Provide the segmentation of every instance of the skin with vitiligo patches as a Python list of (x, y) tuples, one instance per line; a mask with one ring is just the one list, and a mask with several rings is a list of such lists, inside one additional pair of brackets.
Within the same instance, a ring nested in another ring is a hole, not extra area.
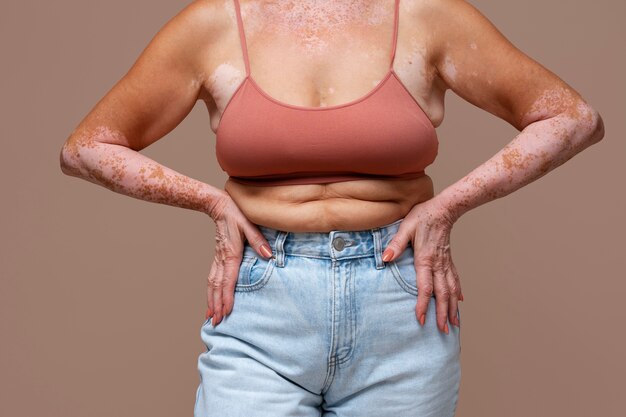
[[(243, 19), (245, 19), (246, 36), (254, 37), (260, 32), (272, 36), (288, 36), (294, 43), (296, 48), (309, 54), (322, 53), (333, 44), (336, 36), (344, 35), (346, 25), (356, 25), (366, 28), (370, 26), (378, 26), (389, 18), (393, 12), (389, 1), (350, 0), (321, 2), (317, 0), (264, 0), (251, 2), (240, 1)], [(233, 9), (231, 17), (235, 17)], [(248, 19), (251, 15), (255, 19)]]
[[(573, 91), (533, 66), (539, 76), (532, 83), (536, 92), (543, 85), (553, 85), (537, 95), (526, 114), (520, 115), (530, 98), (510, 93), (522, 78), (517, 61), (506, 60), (507, 54), (489, 54), (499, 42), (497, 33), (484, 24), (476, 25), (475, 12), (456, 10), (467, 2), (424, 0), (402, 0), (401, 5), (396, 55), (393, 67), (400, 81), (436, 128), (443, 120), (445, 90), (450, 86), (488, 107), (497, 102), (514, 102), (517, 112), (511, 117), (517, 126), (526, 126), (509, 144), (491, 158), (445, 190), (435, 200), (433, 181), (428, 175), (412, 180), (359, 180), (334, 183), (260, 187), (243, 185), (227, 180), (224, 194), (233, 201), (225, 212), (223, 224), (232, 224), (238, 208), (251, 222), (284, 230), (325, 232), (335, 229), (362, 229), (392, 222), (403, 216), (420, 217), (405, 223), (408, 230), (423, 241), (416, 259), (443, 259), (436, 248), (447, 245), (451, 219), (486, 202), (505, 195), (532, 181), (572, 157), (601, 136), (599, 115)], [(339, 105), (362, 97), (382, 81), (389, 68), (395, 0), (339, 0), (335, 1), (239, 0), (248, 46), (252, 76), (265, 92), (284, 103), (315, 107)], [(176, 172), (125, 146), (128, 141), (112, 123), (102, 123), (73, 135), (64, 154), (66, 171), (111, 189), (140, 199), (210, 212), (214, 209), (206, 206), (218, 195), (217, 189)], [(223, 10), (216, 11), (215, 40), (212, 50), (202, 60), (202, 85), (210, 112), (212, 130), (217, 131), (224, 109), (245, 76), (233, 0), (223, 0)], [(435, 269), (440, 273), (451, 270), (451, 261), (449, 257)], [(461, 15), (462, 25), (446, 25), (456, 17)], [(473, 22), (472, 31), (463, 31), (463, 25)], [(497, 78), (502, 73), (513, 74), (509, 79)], [(505, 113), (509, 110), (502, 105), (494, 110)], [(381, 147), (394, 138), (381, 138)], [(437, 317), (446, 311), (437, 306)], [(446, 10), (436, 7), (445, 2)], [(445, 321), (437, 321), (441, 330)], [(497, 94), (505, 99), (493, 100)], [(218, 239), (227, 236), (220, 231)], [(224, 279), (219, 271), (216, 279)]]
[(215, 194), (208, 185), (172, 170), (121, 144), (127, 142), (123, 133), (107, 126), (98, 126), (87, 131), (72, 135), (72, 139), (66, 143), (63, 156), (65, 168), (70, 175), (79, 176), (115, 191), (138, 199), (206, 212), (210, 211), (212, 198)]
[(543, 119), (530, 124), (524, 129), (509, 143), (495, 155), (445, 191), (448, 199), (453, 202), (458, 216), (473, 208), (492, 200), (506, 196), (515, 190), (536, 180), (567, 161), (590, 145), (589, 139), (599, 122), (599, 115), (573, 91), (565, 87), (544, 90), (535, 100), (524, 118), (528, 120), (540, 118), (545, 115), (547, 109), (562, 109), (556, 116)]
[[(381, 82), (391, 63), (391, 50), (393, 43), (394, 0), (349, 0), (333, 2), (305, 1), (293, 1), (239, 0), (250, 62), (251, 75), (266, 93), (282, 102), (289, 104), (316, 107), (339, 105), (362, 97)], [(399, 19), (400, 27), (398, 49), (393, 67), (411, 94), (422, 107), (436, 127), (443, 119), (443, 92), (434, 91), (433, 82), (434, 74), (427, 45), (431, 40), (426, 28), (414, 28), (407, 25), (404, 7), (411, 6), (409, 2), (401, 2)], [(206, 83), (215, 104), (211, 116), (211, 128), (216, 133), (226, 105), (245, 76), (241, 46), (239, 40), (233, 0), (225, 0), (224, 4), (233, 34), (231, 59), (222, 59), (209, 69)], [(359, 68), (358, 77), (353, 70)], [(406, 36), (409, 42), (401, 40)]]

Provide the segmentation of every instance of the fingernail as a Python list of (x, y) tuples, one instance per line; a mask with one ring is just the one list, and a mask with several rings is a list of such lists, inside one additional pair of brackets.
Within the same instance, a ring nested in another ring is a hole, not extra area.
[(262, 254), (266, 257), (269, 258), (272, 256), (271, 248), (267, 244), (263, 244), (260, 249)]
[(444, 326), (444, 330), (446, 334), (449, 334), (449, 329), (447, 321)]
[(462, 292), (459, 296), (459, 300), (461, 301), (465, 300), (464, 299)]
[(422, 326), (424, 326), (425, 320), (425, 315), (423, 312), (422, 315), (420, 317), (420, 322)]
[(387, 248), (383, 253), (383, 255), (382, 260), (385, 262), (389, 261), (393, 256), (393, 250), (389, 248)]

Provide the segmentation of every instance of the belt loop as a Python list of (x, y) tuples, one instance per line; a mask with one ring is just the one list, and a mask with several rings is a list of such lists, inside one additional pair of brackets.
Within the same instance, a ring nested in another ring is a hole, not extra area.
[(285, 231), (279, 230), (277, 236), (275, 240), (275, 246), (274, 251), (275, 249), (276, 267), (283, 268), (285, 264), (285, 258), (284, 243), (289, 232)]
[(381, 231), (379, 227), (371, 229), (373, 238), (374, 248), (374, 252), (376, 263), (376, 269), (382, 269), (386, 266), (382, 258), (382, 250)]

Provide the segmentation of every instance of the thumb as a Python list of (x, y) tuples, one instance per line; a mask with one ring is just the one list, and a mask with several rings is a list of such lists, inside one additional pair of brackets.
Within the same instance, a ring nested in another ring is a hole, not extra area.
[(382, 258), (384, 262), (389, 262), (395, 259), (406, 249), (407, 245), (410, 240), (409, 234), (399, 229), (393, 237), (388, 243), (385, 248)]
[(266, 258), (271, 258), (273, 255), (271, 248), (268, 241), (259, 229), (255, 225), (245, 229), (245, 234), (246, 238), (249, 243), (255, 250), (258, 254)]

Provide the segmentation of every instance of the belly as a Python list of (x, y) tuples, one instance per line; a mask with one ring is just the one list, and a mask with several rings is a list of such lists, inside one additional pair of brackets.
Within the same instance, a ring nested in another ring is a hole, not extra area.
[(270, 186), (259, 186), (247, 185), (228, 180), (225, 185), (225, 189), (248, 219), (255, 224), (292, 232), (328, 232), (332, 230), (360, 230), (388, 224), (405, 216), (413, 206), (434, 197), (433, 179), (426, 175), (416, 179), (402, 180), (358, 180), (325, 184), (317, 184)]

